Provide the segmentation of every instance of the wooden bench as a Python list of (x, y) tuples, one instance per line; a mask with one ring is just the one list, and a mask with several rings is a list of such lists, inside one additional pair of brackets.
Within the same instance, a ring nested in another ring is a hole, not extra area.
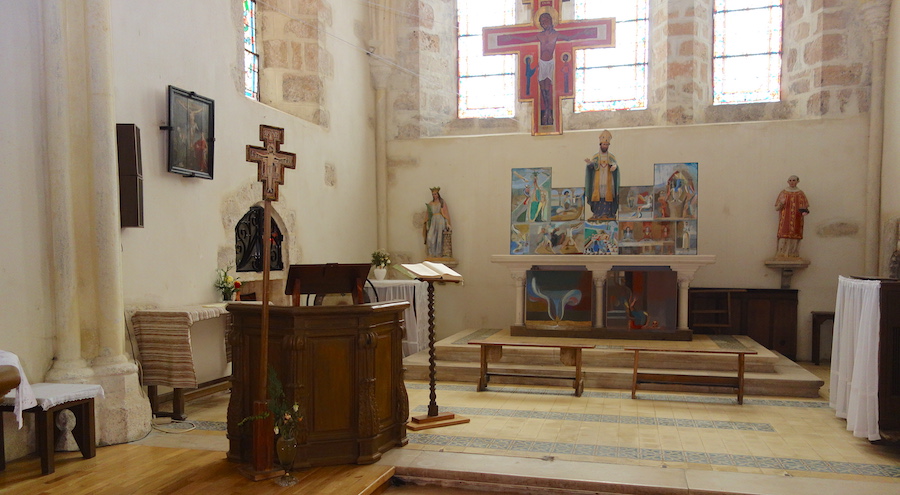
[[(692, 385), (697, 386), (732, 388), (736, 393), (738, 405), (743, 403), (744, 383), (745, 355), (757, 354), (757, 351), (704, 350), (662, 349), (626, 347), (625, 351), (634, 351), (634, 363), (631, 393), (632, 399), (636, 399), (636, 392), (640, 384)], [(661, 373), (639, 372), (640, 352), (669, 353), (682, 353), (735, 355), (737, 359), (737, 376), (705, 375), (681, 373)]]
[[(583, 344), (524, 342), (473, 341), (468, 344), (480, 345), (481, 367), (481, 374), (477, 388), (479, 392), (485, 390), (491, 376), (522, 377), (531, 378), (572, 380), (576, 396), (581, 397), (584, 387), (582, 369), (582, 349), (590, 349), (596, 347), (592, 344)], [(488, 362), (498, 362), (502, 357), (502, 350), (503, 346), (518, 347), (545, 348), (560, 348), (560, 361), (565, 365), (575, 367), (574, 377), (570, 378), (556, 375), (531, 373), (493, 372), (488, 371)]]

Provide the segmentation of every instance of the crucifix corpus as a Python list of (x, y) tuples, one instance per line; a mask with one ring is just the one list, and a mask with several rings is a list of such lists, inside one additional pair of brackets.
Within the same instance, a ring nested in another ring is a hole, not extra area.
[[(267, 395), (269, 312), (269, 282), (271, 266), (271, 202), (278, 200), (278, 186), (284, 184), (284, 168), (296, 168), (296, 154), (281, 151), (280, 146), (284, 141), (284, 129), (260, 124), (259, 138), (266, 147), (246, 145), (246, 160), (258, 164), (258, 180), (263, 183), (264, 218), (263, 223), (264, 228), (261, 255), (263, 259), (263, 278), (258, 379), (252, 412), (253, 416), (265, 414), (268, 410)], [(241, 469), (244, 475), (256, 481), (281, 475), (284, 471), (273, 469), (274, 438), (273, 433), (273, 418), (270, 416), (263, 420), (252, 421), (253, 448), (252, 465)]]
[(560, 0), (522, 0), (523, 4), (532, 6), (532, 23), (511, 26), (487, 27), (483, 29), (483, 51), (485, 55), (505, 54), (518, 54), (518, 87), (519, 101), (532, 101), (533, 109), (532, 135), (562, 134), (561, 110), (561, 99), (574, 97), (574, 49), (611, 47), (615, 46), (615, 18), (609, 18), (560, 22)]

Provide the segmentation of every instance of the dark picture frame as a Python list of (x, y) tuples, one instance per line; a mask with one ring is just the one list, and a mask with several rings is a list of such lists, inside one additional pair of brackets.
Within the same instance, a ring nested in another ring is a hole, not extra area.
[(198, 94), (169, 85), (167, 95), (168, 126), (162, 128), (168, 131), (168, 171), (190, 177), (213, 179), (214, 135), (214, 101)]

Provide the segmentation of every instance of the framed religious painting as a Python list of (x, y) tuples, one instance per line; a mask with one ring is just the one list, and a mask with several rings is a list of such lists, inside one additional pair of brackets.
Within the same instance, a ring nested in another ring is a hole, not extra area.
[(168, 117), (168, 126), (160, 127), (168, 132), (168, 171), (186, 176), (213, 179), (214, 135), (214, 101), (193, 92), (183, 90), (170, 85), (168, 89), (167, 109)]

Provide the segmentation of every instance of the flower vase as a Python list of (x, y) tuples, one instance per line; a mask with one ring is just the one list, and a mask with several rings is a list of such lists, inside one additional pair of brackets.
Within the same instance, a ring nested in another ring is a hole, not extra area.
[(292, 486), (299, 481), (289, 473), (293, 466), (297, 452), (297, 442), (296, 438), (287, 438), (283, 436), (279, 436), (276, 440), (276, 454), (280, 466), (286, 473), (275, 481), (280, 486)]
[(387, 271), (387, 267), (382, 267), (376, 266), (373, 271), (376, 280), (384, 280), (386, 276)]
[(224, 291), (223, 290), (222, 295), (223, 301), (231, 301), (233, 298), (232, 294)]

